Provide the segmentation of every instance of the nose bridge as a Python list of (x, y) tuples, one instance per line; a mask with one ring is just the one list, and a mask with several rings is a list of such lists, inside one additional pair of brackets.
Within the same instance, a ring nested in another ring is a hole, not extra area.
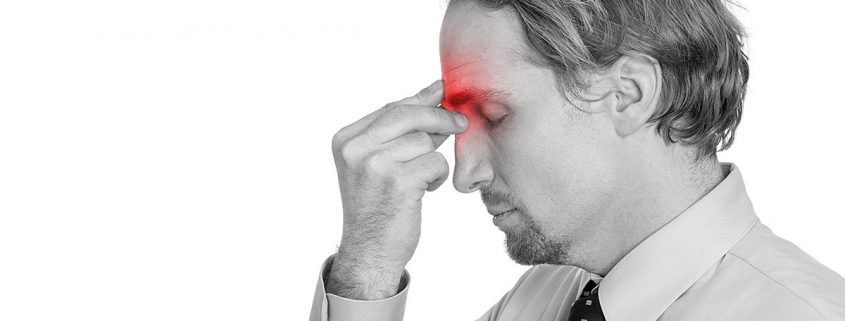
[(456, 190), (465, 193), (471, 193), (492, 182), (493, 178), (493, 171), (490, 162), (490, 158), (488, 146), (483, 137), (475, 135), (471, 132), (457, 135), (455, 139), (455, 165), (453, 179), (453, 184)]

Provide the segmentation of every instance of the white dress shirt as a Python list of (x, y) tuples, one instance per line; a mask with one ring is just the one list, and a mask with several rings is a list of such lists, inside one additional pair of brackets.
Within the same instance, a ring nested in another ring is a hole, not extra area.
[[(543, 264), (531, 267), (502, 298), (478, 320), (566, 320), (571, 305), (590, 278), (599, 282), (599, 299), (606, 321), (690, 320), (845, 320), (845, 279), (808, 255), (795, 245), (777, 236), (758, 219), (747, 196), (741, 174), (734, 164), (722, 163), (723, 168), (730, 171), (727, 177), (704, 197), (646, 239), (627, 254), (603, 277), (573, 266)], [(324, 279), (328, 274), (333, 256), (324, 263), (312, 306), (311, 321), (372, 320), (402, 320), (410, 279), (406, 271), (402, 278), (404, 286), (396, 295), (386, 299), (374, 301), (353, 300), (325, 293)]]

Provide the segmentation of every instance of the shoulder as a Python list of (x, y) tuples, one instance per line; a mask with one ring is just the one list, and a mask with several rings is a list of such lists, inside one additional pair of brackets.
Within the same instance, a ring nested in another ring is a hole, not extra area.
[[(581, 282), (584, 278), (588, 277), (588, 272), (575, 266), (542, 264), (534, 266), (527, 270), (519, 279), (508, 294), (509, 297), (518, 301), (528, 304), (536, 304), (543, 305), (548, 304), (549, 300), (558, 299), (554, 302), (559, 302), (573, 293), (578, 293)], [(556, 296), (563, 296), (559, 298), (553, 298)]]
[(712, 277), (699, 289), (688, 294), (692, 297), (707, 298), (723, 303), (723, 311), (726, 315), (749, 317), (755, 319), (790, 320), (797, 317), (806, 320), (836, 320), (845, 319), (845, 279), (810, 256), (794, 244), (777, 236), (767, 227), (758, 221), (744, 237), (730, 250), (716, 267)]
[[(574, 266), (556, 265), (544, 265), (532, 266), (523, 273), (512, 289), (505, 294), (500, 301), (481, 318), (485, 320), (540, 320), (549, 315), (554, 316), (558, 309), (549, 302), (566, 302), (571, 301), (570, 296), (579, 291), (580, 282), (587, 272)], [(553, 307), (553, 311), (548, 309)]]

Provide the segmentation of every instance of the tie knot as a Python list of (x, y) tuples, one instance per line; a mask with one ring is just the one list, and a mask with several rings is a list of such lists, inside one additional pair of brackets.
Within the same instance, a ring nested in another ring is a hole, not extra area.
[(598, 284), (591, 279), (587, 283), (581, 292), (580, 298), (574, 301), (570, 309), (568, 321), (605, 321), (598, 296)]
[(597, 293), (598, 288), (598, 284), (594, 281), (591, 278), (586, 284), (583, 289), (581, 294), (581, 298), (591, 296)]

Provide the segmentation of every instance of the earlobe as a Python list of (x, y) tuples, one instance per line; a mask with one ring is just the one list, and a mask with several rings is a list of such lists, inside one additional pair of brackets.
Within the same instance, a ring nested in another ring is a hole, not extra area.
[(659, 63), (653, 57), (642, 55), (625, 55), (618, 59), (608, 70), (608, 75), (614, 80), (616, 101), (615, 106), (609, 111), (617, 134), (621, 137), (626, 137), (635, 133), (642, 129), (657, 110), (662, 83), (662, 75)]

